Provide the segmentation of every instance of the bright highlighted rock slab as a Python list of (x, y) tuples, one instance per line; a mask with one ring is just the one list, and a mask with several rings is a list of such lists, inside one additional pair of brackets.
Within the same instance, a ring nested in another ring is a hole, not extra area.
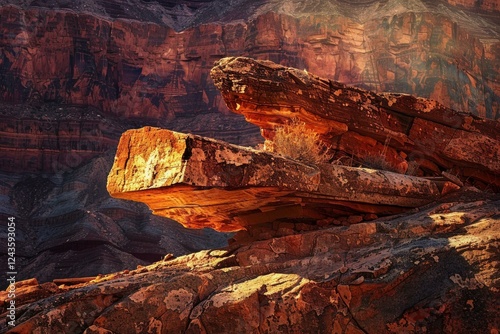
[(212, 139), (156, 128), (146, 127), (141, 129), (127, 131), (121, 137), (113, 167), (108, 177), (107, 189), (113, 197), (132, 200), (146, 203), (155, 214), (175, 219), (187, 227), (194, 228), (210, 227), (220, 231), (232, 231), (244, 229), (250, 225), (271, 222), (281, 218), (319, 219), (359, 213), (391, 214), (426, 204), (440, 196), (440, 192), (436, 184), (430, 180), (384, 171), (333, 165), (311, 166), (271, 153), (233, 145)]

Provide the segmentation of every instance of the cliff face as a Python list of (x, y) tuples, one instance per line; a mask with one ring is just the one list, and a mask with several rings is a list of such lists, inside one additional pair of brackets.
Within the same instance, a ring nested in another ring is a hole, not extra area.
[[(135, 121), (137, 125), (151, 124), (210, 136), (236, 143), (255, 144), (260, 140), (258, 129), (229, 113), (208, 75), (213, 62), (224, 56), (248, 56), (308, 70), (329, 79), (378, 91), (392, 91), (430, 98), (456, 110), (469, 111), (483, 117), (497, 119), (499, 112), (499, 51), (497, 2), (484, 0), (477, 6), (467, 2), (453, 3), (456, 7), (437, 2), (394, 1), (345, 2), (330, 1), (319, 4), (315, 2), (254, 2), (247, 11), (237, 10), (247, 2), (231, 2), (223, 6), (217, 1), (175, 3), (163, 2), (159, 4), (79, 1), (70, 4), (60, 1), (48, 5), (34, 1), (10, 2), (0, 8), (0, 95), (5, 103), (28, 103), (36, 107), (48, 102), (91, 106), (104, 113)], [(90, 128), (103, 125), (90, 118), (80, 124), (52, 124), (55, 120), (38, 121), (36, 117), (24, 115), (21, 121), (7, 114), (0, 148), (3, 170), (51, 171), (51, 163), (67, 160), (66, 147), (86, 160), (117, 142)], [(52, 142), (68, 142), (55, 148)], [(59, 127), (64, 138), (57, 139)], [(37, 152), (43, 143), (45, 153)], [(225, 124), (235, 124), (229, 130)], [(36, 135), (47, 139), (32, 139)], [(76, 143), (81, 136), (84, 142)]]
[(22, 105), (12, 105), (0, 104), (0, 132), (1, 136), (0, 147), (0, 170), (7, 172), (43, 172), (57, 174), (77, 167), (82, 164), (85, 160), (100, 156), (105, 152), (116, 147), (118, 135), (128, 127), (115, 120), (105, 119), (97, 109), (91, 107), (77, 106), (46, 105), (39, 108)]
[[(138, 3), (136, 11), (122, 4), (109, 4), (109, 8), (101, 9), (105, 2), (88, 5), (97, 15), (57, 9), (5, 6), (1, 8), (1, 34), (0, 95), (5, 101), (19, 102), (37, 100), (87, 104), (122, 117), (168, 119), (187, 117), (210, 111), (225, 111), (223, 103), (207, 75), (214, 61), (224, 56), (240, 55), (269, 60), (288, 66), (302, 68), (334, 80), (379, 91), (395, 91), (434, 99), (453, 109), (471, 112), (486, 118), (499, 118), (499, 61), (498, 16), (479, 13), (438, 2), (392, 1), (355, 3), (329, 1), (321, 4), (314, 2), (256, 2), (244, 11), (237, 9), (248, 4), (235, 1), (224, 5), (224, 10), (216, 11), (218, 1), (199, 4), (186, 17), (184, 25), (166, 19), (180, 16), (179, 9), (160, 15), (164, 22), (142, 11), (146, 5)], [(497, 3), (483, 3), (483, 9), (489, 9)], [(169, 25), (184, 30), (177, 32)], [(140, 19), (152, 23), (129, 20)]]

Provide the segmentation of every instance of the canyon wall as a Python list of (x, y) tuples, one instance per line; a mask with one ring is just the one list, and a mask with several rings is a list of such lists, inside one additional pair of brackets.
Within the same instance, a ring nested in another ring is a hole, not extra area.
[[(281, 64), (305, 69), (327, 78), (377, 91), (392, 91), (432, 98), (453, 109), (472, 112), (483, 117), (497, 119), (499, 112), (499, 94), (500, 48), (498, 16), (475, 13), (471, 11), (439, 3), (390, 1), (373, 3), (372, 7), (330, 2), (333, 11), (328, 15), (322, 11), (305, 15), (307, 8), (268, 7), (260, 3), (246, 14), (246, 20), (232, 20), (234, 15), (227, 14), (227, 22), (211, 22), (188, 28), (178, 32), (166, 25), (125, 19), (116, 19), (62, 9), (50, 10), (44, 8), (5, 6), (0, 9), (0, 43), (2, 50), (0, 57), (0, 94), (2, 100), (16, 103), (37, 100), (91, 105), (120, 117), (170, 120), (181, 117), (193, 117), (201, 113), (226, 111), (225, 106), (207, 75), (214, 61), (224, 56), (247, 56), (260, 59), (268, 59)], [(349, 11), (359, 14), (345, 15)]]
[[(37, 2), (17, 2), (21, 7), (6, 4), (0, 8), (0, 99), (8, 103), (26, 103), (34, 107), (30, 115), (8, 114), (0, 131), (5, 139), (0, 143), (1, 171), (26, 170), (51, 172), (51, 162), (65, 160), (69, 150), (85, 159), (96, 156), (117, 141), (97, 139), (94, 135), (73, 133), (74, 137), (100, 142), (54, 146), (59, 129), (79, 127), (84, 131), (96, 125), (96, 119), (88, 119), (85, 124), (48, 124), (54, 121), (41, 122), (33, 115), (40, 115), (39, 107), (48, 103), (91, 106), (106, 116), (121, 118), (127, 128), (151, 125), (218, 138), (238, 144), (254, 145), (261, 140), (257, 128), (229, 112), (208, 74), (215, 61), (225, 56), (248, 56), (306, 70), (326, 78), (376, 91), (391, 91), (434, 99), (455, 110), (471, 112), (482, 117), (499, 119), (500, 33), (496, 2), (482, 2), (479, 9), (467, 3), (452, 6), (445, 3), (390, 0), (347, 4), (330, 0), (321, 6), (315, 2), (256, 2), (244, 14), (236, 9), (249, 4), (230, 1), (224, 10), (210, 12), (220, 7), (217, 1), (186, 3), (189, 15), (167, 1), (153, 11), (163, 19), (153, 16), (152, 4), (136, 3), (136, 12), (123, 4), (109, 2), (106, 8), (90, 1), (86, 5), (76, 1), (73, 10), (61, 1), (53, 9)], [(45, 154), (38, 152), (42, 147), (33, 144), (33, 136), (52, 137), (44, 141)], [(13, 152), (24, 159), (16, 159)]]

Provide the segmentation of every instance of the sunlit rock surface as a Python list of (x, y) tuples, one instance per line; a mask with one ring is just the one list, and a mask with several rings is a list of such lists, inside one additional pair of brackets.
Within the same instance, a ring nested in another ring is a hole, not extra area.
[[(498, 303), (500, 284), (498, 276), (499, 255), (500, 201), (476, 192), (463, 191), (440, 202), (408, 214), (343, 226), (333, 225), (310, 231), (306, 225), (283, 222), (268, 226), (257, 226), (236, 235), (233, 244), (226, 250), (205, 251), (173, 259), (169, 257), (152, 265), (95, 278), (90, 282), (77, 285), (38, 284), (33, 281), (18, 289), (18, 325), (7, 333), (52, 333), (57, 332), (88, 333), (315, 333), (319, 332), (352, 333), (492, 333), (499, 329)], [(2, 330), (7, 329), (3, 320), (0, 324)], [(7, 298), (3, 291), (0, 300)]]
[(259, 126), (264, 137), (273, 140), (275, 128), (295, 119), (305, 123), (309, 129), (321, 135), (322, 142), (338, 155), (354, 158), (364, 161), (379, 157), (387, 161), (388, 168), (406, 174), (413, 165), (412, 174), (439, 175), (443, 171), (451, 171), (464, 180), (476, 180), (484, 187), (500, 187), (500, 122), (479, 118), (467, 113), (461, 113), (446, 107), (433, 100), (398, 94), (379, 94), (348, 86), (319, 77), (306, 71), (283, 66), (267, 61), (259, 61), (244, 57), (228, 57), (217, 62), (211, 72), (215, 85), (220, 90), (229, 108), (236, 113), (243, 114), (248, 121)]
[[(0, 172), (0, 218), (15, 217), (16, 227), (16, 266), (18, 280), (36, 277), (41, 282), (51, 281), (56, 278), (66, 278), (102, 274), (146, 264), (159, 260), (167, 253), (181, 255), (203, 249), (225, 246), (227, 236), (207, 230), (188, 231), (174, 221), (161, 217), (153, 216), (145, 205), (111, 198), (105, 188), (107, 175), (112, 165), (114, 152), (109, 152), (104, 156), (94, 159), (78, 168), (62, 165), (53, 176), (15, 176)], [(1, 263), (7, 263), (7, 252), (0, 255)], [(0, 239), (7, 245), (6, 233)], [(8, 283), (4, 280), (1, 284), (2, 290)]]
[(154, 214), (171, 218), (190, 228), (210, 227), (220, 231), (237, 231), (256, 224), (269, 223), (281, 218), (297, 218), (313, 220), (358, 214), (391, 214), (427, 204), (441, 196), (438, 185), (430, 180), (385, 171), (326, 164), (319, 166), (312, 166), (277, 155), (192, 135), (183, 134), (161, 129), (148, 127), (137, 130), (129, 130), (122, 135), (113, 167), (108, 176), (107, 189), (113, 197), (143, 202), (151, 208)]

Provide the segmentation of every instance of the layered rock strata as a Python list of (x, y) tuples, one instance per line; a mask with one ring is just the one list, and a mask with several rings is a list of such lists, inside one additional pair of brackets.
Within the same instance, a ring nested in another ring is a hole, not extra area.
[(107, 189), (113, 197), (143, 202), (151, 208), (154, 214), (171, 218), (190, 228), (212, 227), (220, 231), (233, 231), (243, 229), (250, 225), (269, 222), (282, 218), (299, 218), (320, 219), (356, 213), (388, 214), (427, 204), (440, 196), (438, 186), (430, 180), (385, 171), (334, 165), (310, 166), (278, 155), (237, 146), (201, 137), (148, 127), (137, 130), (129, 130), (122, 135), (113, 167), (108, 177)]
[(115, 118), (106, 117), (98, 110), (92, 107), (69, 105), (64, 106), (51, 104), (37, 107), (26, 105), (11, 105), (0, 103), (0, 171), (14, 173), (18, 172), (35, 173), (39, 172), (54, 174), (74, 169), (93, 158), (103, 156), (107, 150), (115, 150), (120, 134), (131, 126), (126, 122), (120, 121)]
[[(500, 217), (500, 202), (476, 192), (462, 192), (417, 212), (348, 226), (334, 226), (315, 231), (306, 231), (289, 222), (277, 229), (268, 228), (267, 233), (275, 236), (261, 241), (252, 240), (233, 244), (230, 249), (205, 251), (177, 258), (169, 257), (152, 265), (94, 278), (91, 282), (74, 285), (39, 284), (34, 280), (18, 284), (18, 327), (7, 329), (5, 321), (0, 322), (0, 330), (9, 333), (147, 333), (368, 333), (494, 333), (499, 330), (498, 306), (500, 283), (497, 275)], [(5, 300), (7, 293), (1, 292), (0, 300)], [(6, 309), (4, 305), (0, 310), (4, 318)]]
[(458, 7), (451, 6), (444, 1), (292, 1), (231, 1), (181, 2), (176, 5), (132, 0), (126, 3), (119, 1), (77, 1), (70, 5), (64, 0), (49, 2), (16, 0), (0, 7), (0, 44), (3, 51), (0, 55), (0, 95), (2, 100), (19, 103), (35, 101), (93, 105), (103, 111), (130, 118), (178, 118), (206, 112), (225, 112), (220, 96), (207, 77), (214, 60), (227, 56), (241, 55), (271, 60), (284, 65), (302, 68), (337, 81), (379, 91), (395, 91), (434, 99), (453, 109), (467, 111), (489, 118), (499, 118), (499, 23), (494, 1), (481, 1), (478, 7), (492, 10), (492, 14), (471, 8), (470, 1), (454, 2)]
[[(242, 115), (233, 116), (220, 114), (209, 114), (197, 115), (187, 119), (167, 121), (160, 119), (146, 119), (138, 120), (116, 117), (104, 113), (93, 107), (82, 105), (62, 105), (53, 103), (35, 107), (31, 105), (23, 104), (10, 105), (0, 102), (0, 172), (15, 173), (26, 173), (57, 174), (79, 168), (85, 163), (92, 159), (104, 156), (107, 151), (115, 151), (121, 134), (128, 129), (151, 125), (155, 126), (168, 127), (174, 130), (190, 132), (235, 143), (257, 144), (261, 139), (258, 128), (245, 126)], [(200, 128), (199, 124), (205, 125)]]
[(401, 94), (377, 94), (318, 77), (305, 71), (282, 66), (268, 61), (259, 61), (248, 58), (223, 58), (212, 68), (211, 75), (215, 84), (220, 90), (229, 108), (233, 111), (244, 115), (248, 121), (261, 127), (263, 136), (272, 140), (275, 128), (294, 118), (304, 122), (312, 130), (320, 134), (325, 144), (338, 154), (356, 157), (360, 162), (379, 157), (388, 162), (388, 166), (401, 173), (407, 172), (410, 165), (416, 166), (412, 172), (421, 175), (441, 174), (445, 170), (452, 171), (463, 180), (478, 180), (477, 185), (499, 187), (500, 183), (500, 123), (449, 109), (435, 101)]

